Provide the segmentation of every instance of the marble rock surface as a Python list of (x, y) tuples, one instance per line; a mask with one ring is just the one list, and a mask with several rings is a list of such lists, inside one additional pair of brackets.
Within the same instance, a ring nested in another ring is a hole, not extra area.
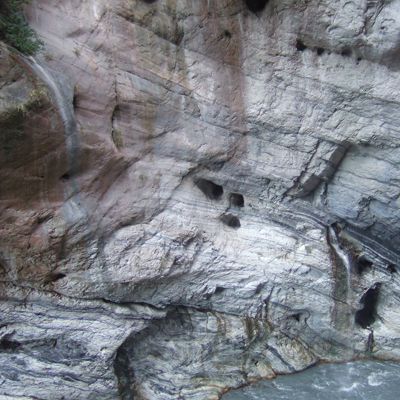
[(400, 0), (146, 0), (32, 0), (23, 11), (46, 47), (34, 57), (19, 55), (2, 45), (0, 55), (0, 400), (35, 399), (47, 400), (106, 399), (188, 400), (217, 399), (226, 391), (258, 379), (298, 371), (320, 362), (335, 362), (363, 358), (400, 360), (400, 127)]

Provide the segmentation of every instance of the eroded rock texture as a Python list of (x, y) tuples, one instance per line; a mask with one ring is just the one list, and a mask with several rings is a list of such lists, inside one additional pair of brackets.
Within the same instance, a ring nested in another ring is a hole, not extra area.
[(1, 316), (0, 339), (0, 399), (216, 399), (225, 391), (257, 379), (297, 371), (321, 361), (339, 361), (368, 357), (400, 359), (399, 278), (400, 112), (399, 1), (190, 0), (86, 0), (33, 0), (25, 9), (31, 23), (45, 42), (47, 48), (33, 59), (13, 54), (1, 46), (0, 107), (0, 230)]

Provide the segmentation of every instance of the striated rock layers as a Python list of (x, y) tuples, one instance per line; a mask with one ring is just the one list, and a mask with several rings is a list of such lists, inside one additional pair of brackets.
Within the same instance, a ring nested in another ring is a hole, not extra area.
[(0, 294), (0, 399), (82, 400), (87, 399), (216, 399), (225, 391), (257, 379), (300, 370), (319, 362), (334, 362), (360, 358), (400, 359), (399, 277), (400, 253), (400, 55), (400, 0), (332, 0), (155, 0), (34, 0), (24, 9), (31, 25), (46, 43), (45, 51), (33, 58), (17, 55), (4, 45), (0, 50)]

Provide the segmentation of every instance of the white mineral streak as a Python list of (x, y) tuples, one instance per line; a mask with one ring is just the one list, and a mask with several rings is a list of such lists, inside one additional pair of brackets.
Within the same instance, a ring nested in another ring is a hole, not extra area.
[[(33, 398), (46, 400), (105, 399), (191, 400), (216, 399), (225, 391), (257, 379), (301, 370), (319, 361), (340, 361), (366, 357), (400, 360), (400, 283), (398, 274), (400, 237), (400, 57), (400, 1), (270, 0), (258, 14), (248, 10), (245, 1), (131, 0), (101, 1), (33, 0), (27, 9), (31, 24), (47, 44), (37, 66), (54, 92), (73, 100), (79, 146), (66, 147), (75, 164), (64, 178), (64, 198), (51, 218), (36, 218), (29, 247), (1, 244), (2, 281), (0, 371), (0, 399)], [(367, 300), (375, 287), (378, 294), (372, 301)], [(21, 212), (20, 221), (35, 210)]]

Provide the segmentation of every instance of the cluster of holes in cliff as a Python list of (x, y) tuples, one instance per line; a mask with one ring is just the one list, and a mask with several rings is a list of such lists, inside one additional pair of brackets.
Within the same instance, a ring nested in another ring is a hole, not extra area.
[(214, 182), (204, 179), (198, 179), (194, 182), (198, 187), (205, 195), (208, 198), (214, 200), (218, 200), (222, 197), (223, 193), (223, 187), (214, 183)]
[[(307, 47), (301, 39), (297, 39), (295, 46), (298, 51), (303, 51), (307, 49)], [(351, 57), (353, 53), (351, 49), (347, 47), (343, 47), (340, 53), (343, 57)], [(320, 56), (327, 50), (322, 47), (315, 47), (317, 48), (313, 48), (316, 52), (318, 56)], [(361, 61), (363, 59), (361, 58), (357, 58), (357, 63)], [(330, 54), (329, 50), (327, 54)]]
[(229, 197), (229, 199), (232, 205), (239, 207), (244, 207), (244, 199), (243, 195), (236, 193), (231, 193)]
[(371, 267), (372, 267), (373, 263), (364, 256), (360, 256), (357, 261), (356, 267), (357, 269), (358, 274), (362, 274), (365, 270)]
[(355, 322), (360, 325), (364, 329), (366, 329), (374, 323), (376, 319), (376, 311), (379, 294), (379, 284), (374, 288), (369, 289), (362, 297), (361, 302), (363, 304), (363, 308), (356, 312), (355, 318)]
[(240, 221), (239, 218), (233, 215), (225, 214), (220, 217), (221, 222), (230, 227), (236, 229), (241, 227)]
[(268, 2), (268, 0), (245, 0), (246, 5), (248, 9), (252, 12), (259, 12), (263, 10)]

